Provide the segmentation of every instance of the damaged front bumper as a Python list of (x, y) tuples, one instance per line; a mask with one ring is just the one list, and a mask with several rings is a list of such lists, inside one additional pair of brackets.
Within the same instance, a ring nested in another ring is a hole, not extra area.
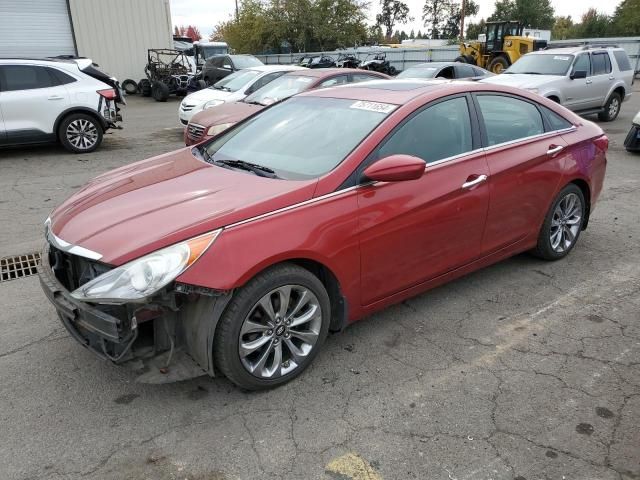
[(144, 383), (165, 383), (192, 378), (206, 374), (213, 376), (212, 346), (216, 323), (230, 296), (222, 292), (217, 293), (197, 291), (187, 285), (176, 285), (144, 303), (117, 305), (93, 304), (77, 300), (71, 296), (70, 291), (61, 281), (68, 281), (64, 274), (58, 273), (61, 263), (68, 262), (69, 271), (87, 271), (87, 260), (61, 252), (47, 244), (43, 252), (39, 273), (40, 283), (45, 294), (56, 309), (60, 320), (75, 340), (98, 356), (113, 363), (131, 368), (138, 374), (137, 381)]

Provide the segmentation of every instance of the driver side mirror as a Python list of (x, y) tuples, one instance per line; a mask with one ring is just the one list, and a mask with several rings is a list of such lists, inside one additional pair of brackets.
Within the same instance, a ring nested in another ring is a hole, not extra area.
[(374, 181), (389, 182), (405, 181), (418, 179), (422, 177), (425, 171), (425, 161), (417, 157), (401, 154), (397, 154), (388, 156), (376, 161), (365, 169), (363, 174), (366, 179)]
[(578, 71), (574, 71), (570, 76), (571, 79), (585, 79), (587, 76), (587, 72), (583, 70), (576, 70)]

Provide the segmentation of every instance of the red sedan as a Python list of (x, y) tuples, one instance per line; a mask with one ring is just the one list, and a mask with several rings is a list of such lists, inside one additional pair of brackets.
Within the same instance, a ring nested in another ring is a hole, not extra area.
[(209, 139), (270, 105), (301, 92), (314, 89), (391, 78), (386, 75), (378, 72), (344, 68), (323, 68), (319, 69), (303, 69), (280, 76), (241, 101), (228, 103), (214, 108), (205, 109), (192, 117), (185, 129), (184, 134), (185, 145), (193, 145)]
[(245, 389), (269, 388), (293, 379), (305, 369), (320, 350), (329, 330), (337, 330), (375, 311), (520, 252), (531, 251), (544, 260), (557, 260), (569, 254), (585, 228), (603, 186), (608, 141), (599, 127), (542, 97), (512, 88), (466, 82), (390, 80), (312, 91), (290, 98), (237, 125), (208, 142), (126, 166), (98, 177), (56, 209), (46, 223), (47, 243), (40, 272), (42, 286), (66, 327), (81, 344), (114, 363), (137, 362), (144, 381), (174, 380), (217, 371)]

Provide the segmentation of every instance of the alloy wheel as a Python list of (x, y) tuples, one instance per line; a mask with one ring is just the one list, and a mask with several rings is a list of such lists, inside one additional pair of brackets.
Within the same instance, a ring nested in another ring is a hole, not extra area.
[(551, 222), (550, 235), (550, 241), (552, 249), (558, 253), (563, 253), (571, 248), (576, 239), (582, 224), (582, 203), (579, 197), (574, 193), (570, 193), (562, 198), (555, 208)]
[(609, 118), (614, 118), (617, 114), (620, 107), (620, 103), (618, 99), (614, 97), (614, 98), (611, 99), (608, 110)]
[(238, 350), (241, 362), (245, 369), (254, 376), (266, 379), (274, 379), (293, 372), (301, 365), (313, 349), (319, 337), (322, 325), (322, 312), (320, 304), (315, 294), (307, 288), (299, 285), (286, 285), (277, 288), (264, 295), (250, 310), (241, 327), (238, 342)]
[(87, 150), (93, 147), (98, 140), (98, 134), (97, 127), (91, 121), (84, 119), (76, 119), (69, 123), (66, 130), (66, 136), (69, 143), (79, 150)]

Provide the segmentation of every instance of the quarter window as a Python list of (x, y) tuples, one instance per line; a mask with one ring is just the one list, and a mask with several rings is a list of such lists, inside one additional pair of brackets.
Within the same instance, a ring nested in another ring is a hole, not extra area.
[(544, 133), (544, 127), (541, 115), (536, 106), (531, 103), (511, 97), (496, 95), (478, 95), (477, 97), (486, 130), (487, 140), (489, 146), (495, 145), (528, 137)]
[(47, 68), (48, 72), (53, 77), (55, 85), (63, 85), (71, 83), (78, 81), (71, 76), (57, 69), (53, 68)]
[(629, 59), (625, 51), (617, 50), (613, 52), (620, 72), (621, 71), (628, 71), (632, 69), (630, 64)]
[(460, 65), (456, 65), (457, 74), (457, 78), (468, 78), (476, 76), (474, 70), (471, 66), (462, 64)]
[(464, 153), (472, 150), (472, 137), (469, 111), (466, 98), (462, 97), (448, 100), (426, 108), (412, 117), (405, 123), (383, 144), (378, 153), (378, 159), (395, 154), (405, 154), (418, 157), (429, 163)]
[(611, 63), (607, 52), (603, 52), (601, 53), (596, 53), (592, 54), (592, 61), (593, 75), (599, 75), (611, 73)]
[(572, 125), (568, 120), (549, 109), (541, 105), (540, 107), (547, 119), (548, 123), (550, 127), (550, 131), (562, 130), (563, 129), (570, 128)]
[(47, 88), (53, 86), (52, 77), (45, 67), (26, 65), (5, 65), (0, 68), (0, 90), (5, 91), (14, 91)]

